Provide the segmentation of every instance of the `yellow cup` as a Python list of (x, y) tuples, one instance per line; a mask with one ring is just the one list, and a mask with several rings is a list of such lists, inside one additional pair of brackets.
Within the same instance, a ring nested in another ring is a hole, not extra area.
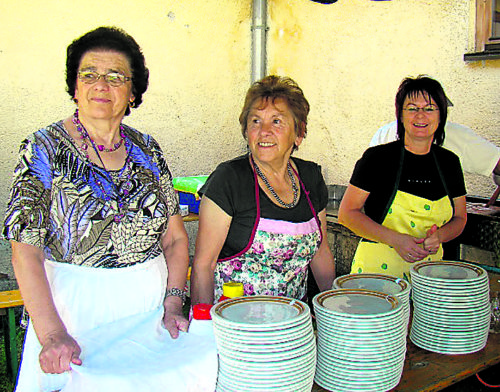
[(239, 282), (227, 282), (223, 284), (223, 296), (229, 298), (241, 297), (244, 296), (244, 290), (243, 283)]

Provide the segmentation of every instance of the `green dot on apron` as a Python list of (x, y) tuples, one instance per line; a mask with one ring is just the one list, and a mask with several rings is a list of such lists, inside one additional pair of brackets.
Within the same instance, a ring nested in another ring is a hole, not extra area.
[(430, 206), (427, 204), (425, 204), (424, 207), (424, 209), (428, 211), (429, 209), (430, 211)]
[(381, 266), (381, 267), (383, 270), (387, 270), (388, 267), (386, 263), (383, 263)]
[(362, 273), (362, 268), (358, 268), (358, 273)]
[(413, 228), (415, 228), (416, 224), (412, 221), (410, 221), (410, 226)]

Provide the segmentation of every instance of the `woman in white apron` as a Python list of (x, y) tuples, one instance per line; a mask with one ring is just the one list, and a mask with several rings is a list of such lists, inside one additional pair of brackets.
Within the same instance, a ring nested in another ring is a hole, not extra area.
[(41, 392), (59, 390), (65, 392), (134, 391), (213, 391), (217, 372), (217, 360), (214, 342), (195, 333), (186, 334), (188, 323), (182, 312), (183, 298), (188, 265), (188, 242), (172, 182), (172, 177), (160, 147), (153, 138), (122, 123), (122, 119), (140, 104), (148, 83), (148, 71), (140, 48), (133, 38), (120, 29), (101, 27), (78, 38), (69, 46), (66, 71), (68, 92), (78, 106), (74, 114), (32, 134), (22, 143), (5, 220), (4, 235), (12, 244), (14, 269), (30, 320), (25, 342), (16, 392)]
[(444, 137), (444, 126), (447, 116), (447, 98), (440, 84), (429, 77), (420, 76), (416, 78), (406, 78), (401, 84), (396, 97), (396, 113), (398, 120), (398, 141), (370, 148), (357, 163), (339, 210), (339, 222), (363, 238), (358, 245), (351, 269), (352, 273), (370, 272), (386, 274), (408, 279), (411, 263), (426, 259), (442, 260), (442, 244), (455, 238), (462, 232), (466, 222), (465, 185), (458, 157), (453, 153), (441, 147)]
[(334, 278), (334, 267), (333, 258), (326, 239), (326, 218), (327, 190), (319, 166), (314, 163), (290, 157), (292, 153), (301, 143), (306, 133), (306, 125), (309, 106), (300, 88), (291, 79), (269, 76), (254, 84), (247, 93), (245, 104), (240, 117), (243, 135), (248, 142), (250, 153), (219, 165), (199, 193), (203, 195), (200, 208), (200, 219), (191, 282), (192, 301), (211, 303), (222, 295), (222, 283), (230, 281), (243, 282), (246, 295), (272, 295), (303, 299), (306, 295), (307, 274), (309, 266), (321, 290), (330, 289)]

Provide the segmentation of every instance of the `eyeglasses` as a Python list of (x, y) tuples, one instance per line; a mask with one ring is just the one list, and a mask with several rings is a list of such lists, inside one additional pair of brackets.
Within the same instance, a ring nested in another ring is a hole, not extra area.
[(110, 72), (106, 74), (100, 74), (94, 71), (78, 71), (78, 77), (83, 83), (88, 84), (93, 84), (97, 82), (102, 76), (105, 82), (114, 87), (118, 87), (122, 85), (131, 79), (131, 77), (128, 77), (120, 73), (116, 72)]
[(416, 106), (412, 106), (402, 109), (405, 110), (409, 113), (415, 115), (421, 110), (425, 113), (428, 114), (432, 114), (439, 111), (439, 110), (440, 109), (435, 106), (430, 105), (422, 108)]

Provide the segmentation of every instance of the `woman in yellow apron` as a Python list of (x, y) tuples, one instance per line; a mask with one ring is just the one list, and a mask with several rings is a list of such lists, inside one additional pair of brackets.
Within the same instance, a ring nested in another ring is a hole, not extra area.
[(396, 113), (398, 120), (398, 141), (369, 148), (357, 163), (339, 210), (339, 222), (363, 238), (358, 245), (351, 269), (352, 273), (370, 272), (386, 274), (408, 279), (411, 263), (427, 259), (442, 260), (442, 243), (452, 240), (462, 232), (466, 222), (465, 186), (459, 158), (452, 152), (440, 147), (444, 139), (444, 126), (447, 116), (447, 98), (439, 82), (424, 76), (403, 79), (396, 96)]

